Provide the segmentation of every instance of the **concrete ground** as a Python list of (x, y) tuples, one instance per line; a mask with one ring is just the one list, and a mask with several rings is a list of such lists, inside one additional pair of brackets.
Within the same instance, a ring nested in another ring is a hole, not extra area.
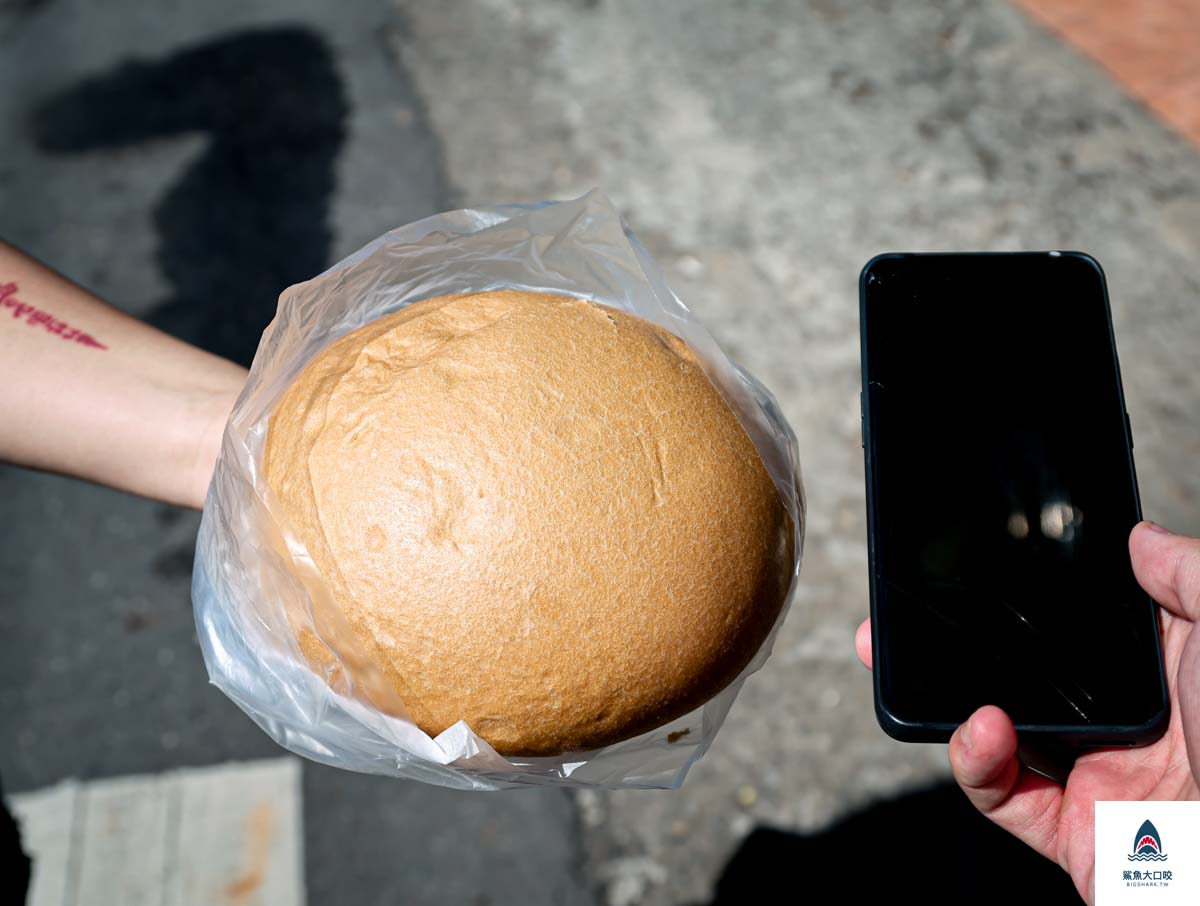
[[(772, 659), (746, 686), (715, 744), (680, 792), (466, 794), (303, 766), (305, 873), (309, 902), (682, 904), (738, 900), (744, 878), (772, 875), (800, 893), (843, 853), (900, 840), (915, 815), (946, 815), (978, 835), (987, 853), (1010, 853), (946, 791), (945, 747), (900, 745), (883, 735), (873, 717), (870, 677), (853, 656), (852, 630), (867, 613), (865, 522), (858, 416), (857, 273), (866, 259), (883, 250), (1069, 248), (1089, 250), (1106, 268), (1146, 516), (1200, 535), (1200, 386), (1190, 365), (1200, 337), (1200, 158), (1096, 68), (1002, 2), (891, 3), (563, 0), (321, 3), (316, 0), (143, 4), (127, 0), (7, 0), (0, 10), (0, 233), (119, 305), (229, 355), (248, 356), (283, 284), (312, 274), (389, 227), (460, 204), (572, 196), (598, 184), (610, 194), (688, 303), (730, 354), (775, 391), (797, 432), (810, 512), (801, 587)], [(69, 776), (100, 777), (276, 755), (269, 740), (206, 682), (192, 632), (188, 580), (197, 516), (65, 480), (7, 469), (0, 472), (0, 773), (9, 792), (36, 789)], [(303, 161), (263, 144), (297, 119), (314, 124)], [(977, 855), (977, 885), (998, 861)], [(276, 151), (286, 163), (247, 177)], [(278, 130), (246, 127), (272, 115)], [(204, 81), (217, 59), (224, 81)], [(118, 69), (131, 56), (150, 66)]]

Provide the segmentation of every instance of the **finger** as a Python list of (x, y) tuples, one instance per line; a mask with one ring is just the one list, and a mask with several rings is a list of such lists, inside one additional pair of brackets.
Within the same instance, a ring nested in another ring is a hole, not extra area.
[(1153, 523), (1143, 521), (1134, 527), (1129, 537), (1129, 550), (1135, 575), (1146, 592), (1171, 613), (1196, 621), (1200, 620), (1200, 539), (1170, 533)]
[(983, 706), (955, 731), (950, 741), (949, 758), (956, 781), (979, 811), (1047, 858), (1057, 861), (1057, 830), (1062, 801), (1062, 788), (1051, 781), (1022, 768), (1017, 757), (1017, 736), (1014, 726), (1004, 711), (995, 706)]
[(869, 618), (862, 622), (856, 630), (854, 642), (857, 655), (865, 666), (870, 670), (873, 666), (873, 657), (871, 635), (871, 623)]
[(1017, 739), (1015, 729), (1006, 714), (997, 706), (984, 706), (978, 710), (953, 733), (949, 748), (950, 763), (956, 779), (974, 805), (986, 814), (991, 813), (1005, 801), (1011, 793), (1017, 778), (1018, 763), (1016, 759)]

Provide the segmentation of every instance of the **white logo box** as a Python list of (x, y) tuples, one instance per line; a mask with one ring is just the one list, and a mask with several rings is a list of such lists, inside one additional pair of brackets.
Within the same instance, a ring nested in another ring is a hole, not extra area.
[(1200, 904), (1200, 801), (1097, 801), (1095, 812), (1095, 884), (1096, 906), (1124, 906), (1128, 904), (1171, 906), (1178, 904)]

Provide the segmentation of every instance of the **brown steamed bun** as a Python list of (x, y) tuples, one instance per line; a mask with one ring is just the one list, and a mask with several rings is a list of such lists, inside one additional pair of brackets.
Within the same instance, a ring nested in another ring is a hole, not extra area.
[(262, 470), (291, 530), (303, 542), (363, 649), (423, 731), (435, 735), (461, 720), (504, 755), (536, 756), (607, 745), (663, 724), (701, 705), (733, 680), (760, 647), (779, 613), (790, 583), (795, 532), (778, 493), (747, 433), (683, 341), (640, 317), (573, 297), (508, 290), (430, 298), (370, 323), (327, 346), (313, 358), (283, 396), (270, 422)]

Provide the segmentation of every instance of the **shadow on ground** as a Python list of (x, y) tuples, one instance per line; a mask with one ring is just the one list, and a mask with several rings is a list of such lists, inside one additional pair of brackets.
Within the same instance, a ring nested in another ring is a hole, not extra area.
[(795, 903), (847, 898), (854, 902), (891, 902), (910, 895), (932, 903), (1023, 902), (1077, 904), (1082, 902), (1065, 872), (978, 813), (955, 784), (942, 784), (879, 803), (845, 818), (819, 834), (803, 835), (762, 827), (755, 829), (725, 867), (710, 906), (731, 906), (760, 900), (764, 891), (784, 892), (783, 901)]
[(18, 826), (11, 814), (3, 803), (3, 790), (0, 788), (0, 880), (0, 894), (11, 897), (13, 903), (24, 903), (31, 874), (31, 862), (21, 845)]
[(159, 238), (158, 262), (175, 293), (149, 319), (167, 332), (248, 366), (282, 289), (313, 276), (327, 267), (332, 238), (327, 216), (335, 187), (335, 164), (345, 136), (348, 105), (327, 43), (315, 32), (296, 26), (231, 33), (154, 61), (131, 61), (83, 81), (35, 110), (32, 129), (42, 150), (62, 153), (131, 146), (168, 136), (194, 132), (208, 137), (207, 147), (160, 199), (153, 214)]

